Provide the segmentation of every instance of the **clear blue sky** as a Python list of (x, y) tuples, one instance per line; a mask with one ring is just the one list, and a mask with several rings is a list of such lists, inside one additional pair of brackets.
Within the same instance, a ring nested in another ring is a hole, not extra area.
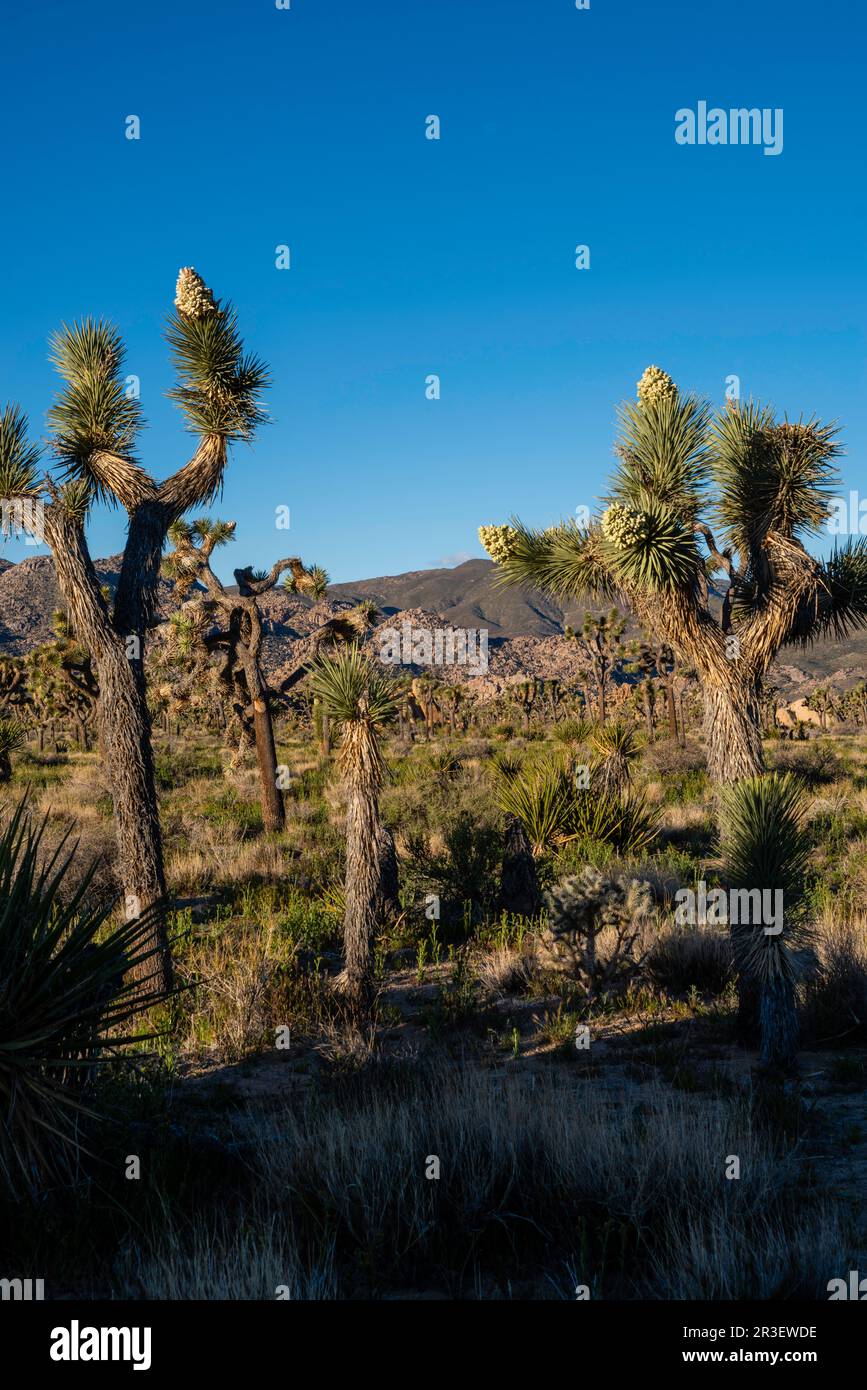
[[(40, 436), (54, 383), (45, 342), (58, 321), (102, 313), (122, 327), (149, 424), (142, 459), (161, 478), (186, 458), (189, 440), (164, 392), (172, 383), (162, 325), (180, 265), (191, 264), (238, 307), (247, 342), (272, 365), (271, 422), (253, 449), (236, 449), (216, 513), (239, 524), (224, 566), (267, 563), (287, 552), (326, 566), (335, 581), (428, 567), (480, 554), (476, 525), (515, 513), (543, 525), (598, 496), (610, 465), (615, 405), (651, 361), (719, 403), (728, 375), (790, 415), (814, 411), (842, 422), (846, 483), (865, 493), (865, 37), (862, 11), (850, 0), (728, 0), (728, 4), (595, 0), (582, 12), (569, 0), (294, 0), (286, 12), (269, 0), (150, 0), (141, 4), (47, 0), (4, 10), (0, 62), (0, 109), (4, 202), (0, 225), (0, 400), (20, 399)], [(784, 108), (784, 153), (767, 158), (760, 148), (677, 146), (674, 112), (698, 104)], [(100, 511), (90, 527), (94, 555), (121, 548), (124, 514)], [(575, 244), (590, 244), (591, 270), (574, 269)], [(274, 507), (291, 507), (291, 532), (275, 530)], [(275, 269), (276, 245), (291, 246), (291, 270)], [(425, 399), (425, 377), (441, 376), (442, 399)], [(441, 117), (441, 140), (425, 139), (425, 117)], [(141, 140), (125, 139), (126, 116), (140, 116)], [(41, 552), (7, 543), (8, 559)]]

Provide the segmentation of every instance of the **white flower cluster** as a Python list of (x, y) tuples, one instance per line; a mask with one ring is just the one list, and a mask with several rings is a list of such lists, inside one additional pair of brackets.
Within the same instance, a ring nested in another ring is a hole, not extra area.
[(615, 502), (601, 516), (601, 527), (606, 539), (619, 549), (626, 549), (646, 538), (649, 526), (649, 520), (645, 513)]
[(497, 563), (502, 563), (508, 559), (513, 549), (514, 528), (507, 525), (479, 526), (478, 533), (480, 542), (491, 558)]
[(663, 370), (655, 365), (647, 367), (637, 385), (637, 393), (640, 403), (645, 407), (651, 404), (660, 403), (666, 399), (673, 399), (677, 394), (677, 386), (671, 377)]
[(217, 306), (212, 292), (193, 267), (184, 267), (179, 272), (176, 288), (175, 306), (181, 314), (188, 318), (199, 319), (209, 313), (216, 312)]

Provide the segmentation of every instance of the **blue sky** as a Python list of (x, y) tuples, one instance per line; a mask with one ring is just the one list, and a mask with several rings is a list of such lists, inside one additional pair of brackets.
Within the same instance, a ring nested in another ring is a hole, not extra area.
[[(254, 447), (235, 450), (216, 514), (239, 523), (221, 570), (297, 553), (342, 580), (434, 566), (481, 554), (475, 527), (516, 513), (538, 525), (594, 502), (611, 464), (615, 408), (650, 361), (665, 367), (681, 384), (722, 402), (727, 377), (791, 415), (814, 412), (841, 421), (846, 485), (865, 492), (865, 232), (863, 19), (851, 0), (731, 0), (725, 5), (598, 0), (580, 12), (571, 0), (295, 0), (283, 11), (270, 0), (153, 0), (137, 5), (47, 2), (5, 10), (0, 58), (0, 135), (5, 194), (0, 230), (0, 400), (21, 400), (39, 437), (55, 383), (45, 344), (58, 321), (103, 314), (122, 327), (148, 422), (142, 460), (161, 478), (186, 459), (190, 441), (165, 393), (172, 381), (162, 327), (178, 268), (189, 263), (238, 308), (247, 343), (272, 366), (271, 420)], [(754, 147), (676, 145), (675, 110), (698, 104), (784, 109), (784, 150), (775, 158)], [(110, 554), (123, 544), (124, 514), (99, 511), (89, 527), (93, 554)], [(590, 270), (575, 270), (575, 244), (590, 245)], [(291, 508), (291, 532), (275, 529), (276, 507)], [(425, 139), (425, 117), (440, 116), (441, 140)], [(275, 247), (291, 247), (291, 270), (275, 268)], [(441, 400), (425, 399), (425, 378), (441, 377)], [(141, 140), (125, 139), (126, 116), (141, 118)], [(7, 542), (8, 559), (41, 552)]]

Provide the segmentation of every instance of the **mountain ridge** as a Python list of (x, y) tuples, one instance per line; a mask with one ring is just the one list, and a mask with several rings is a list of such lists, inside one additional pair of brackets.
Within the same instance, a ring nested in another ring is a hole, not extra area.
[[(495, 582), (493, 561), (477, 557), (455, 566), (416, 570), (329, 585), (328, 606), (338, 609), (368, 598), (378, 605), (384, 622), (406, 613), (425, 623), (437, 618), (450, 627), (486, 630), (500, 665), (516, 680), (523, 669), (527, 675), (566, 675), (573, 662), (565, 660), (567, 644), (549, 640), (563, 637), (566, 626), (579, 626), (587, 609), (597, 611), (605, 605), (568, 602), (561, 604), (547, 596), (521, 589), (503, 588)], [(0, 655), (18, 656), (53, 638), (52, 615), (62, 604), (51, 555), (32, 556), (15, 564), (0, 557)], [(842, 641), (821, 641), (810, 648), (785, 648), (773, 669), (773, 678), (787, 694), (827, 679), (846, 687), (867, 674), (867, 633), (860, 632)], [(317, 604), (278, 588), (264, 596), (262, 606), (267, 619), (269, 666), (291, 665), (296, 643), (306, 648)], [(122, 555), (113, 555), (93, 562), (100, 579), (113, 588), (118, 579)], [(171, 581), (159, 580), (158, 607), (165, 613), (170, 606)], [(624, 605), (620, 607), (627, 619), (626, 638), (638, 635), (638, 629)]]

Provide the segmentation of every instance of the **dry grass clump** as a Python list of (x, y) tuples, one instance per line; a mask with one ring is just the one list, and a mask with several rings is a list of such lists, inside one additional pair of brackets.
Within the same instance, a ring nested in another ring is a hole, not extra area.
[(188, 1035), (183, 1045), (196, 1051), (207, 1043), (223, 1061), (235, 1061), (274, 1042), (276, 1027), (290, 1025), (284, 1005), (281, 981), (292, 964), (298, 948), (288, 937), (271, 927), (237, 924), (222, 924), (194, 940), (183, 962), (183, 975), (197, 986), (189, 998)]
[[(657, 1085), (631, 1086), (618, 1096), (556, 1070), (535, 1079), (473, 1070), (442, 1057), (427, 1066), (372, 1065), (297, 1107), (248, 1114), (235, 1124), (233, 1140), (246, 1155), (252, 1174), (243, 1227), (205, 1211), (189, 1233), (179, 1234), (168, 1219), (155, 1234), (145, 1257), (125, 1265), (121, 1279), (168, 1297), (221, 1297), (231, 1281), (232, 1297), (274, 1297), (275, 1285), (295, 1282), (299, 1297), (379, 1295), (390, 1288), (431, 1288), (464, 1297), (483, 1285), (508, 1289), (517, 1281), (535, 1297), (550, 1295), (564, 1264), (600, 1298), (769, 1298), (821, 1296), (830, 1277), (850, 1265), (846, 1236), (836, 1217), (800, 1184), (799, 1156), (776, 1145), (752, 1118), (746, 1101), (678, 1093)], [(725, 1164), (731, 1153), (741, 1158), (741, 1180), (726, 1181)]]
[(646, 970), (649, 977), (659, 988), (671, 993), (685, 993), (693, 987), (702, 992), (721, 994), (733, 978), (734, 971), (731, 941), (728, 932), (711, 928), (670, 925), (662, 931), (653, 944), (646, 960)]
[(491, 1001), (526, 991), (535, 972), (535, 960), (526, 950), (516, 950), (508, 946), (496, 946), (493, 950), (484, 952), (473, 959), (473, 973), (480, 985), (484, 996)]
[(180, 1228), (169, 1222), (158, 1238), (144, 1247), (128, 1244), (116, 1263), (114, 1297), (125, 1299), (252, 1301), (281, 1297), (295, 1301), (315, 1301), (335, 1298), (336, 1292), (331, 1256), (326, 1246), (321, 1253), (321, 1263), (308, 1268), (302, 1260), (291, 1230), (274, 1214), (263, 1216), (262, 1224), (250, 1225), (248, 1215), (221, 1211), (198, 1217)]
[(827, 910), (817, 925), (816, 942), (818, 969), (806, 987), (804, 996), (803, 1025), (805, 1033), (813, 1042), (822, 1043), (841, 1041), (853, 1042), (867, 1040), (867, 913), (858, 913), (838, 919)]

